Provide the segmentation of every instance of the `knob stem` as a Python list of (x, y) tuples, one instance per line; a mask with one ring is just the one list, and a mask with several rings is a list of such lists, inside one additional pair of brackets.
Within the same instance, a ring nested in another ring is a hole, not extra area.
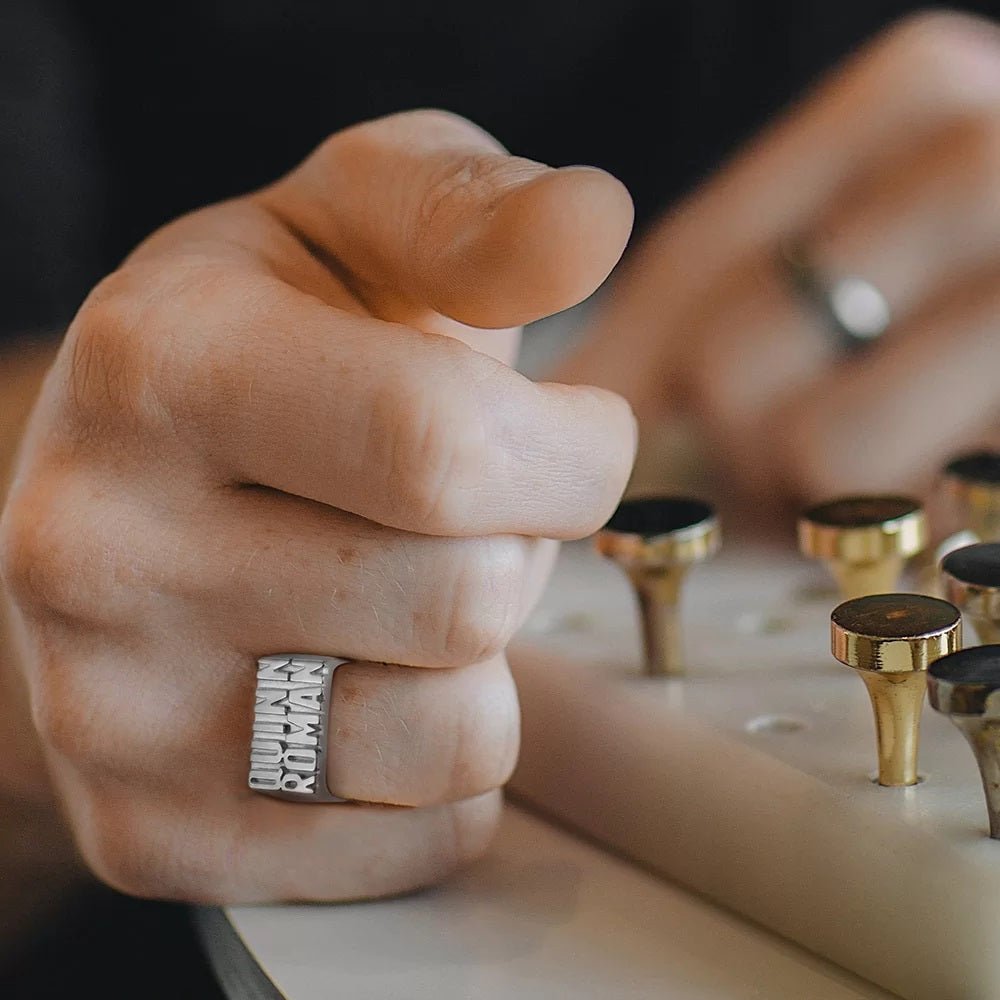
[(828, 568), (836, 580), (843, 601), (872, 594), (890, 593), (896, 591), (899, 579), (904, 569), (905, 561), (900, 555), (887, 555), (878, 561), (859, 563), (855, 563), (834, 559), (827, 561)]
[(703, 501), (679, 497), (649, 497), (623, 501), (594, 541), (598, 552), (616, 562), (630, 580), (639, 605), (645, 655), (644, 672), (650, 676), (669, 677), (684, 674), (679, 602), (681, 587), (690, 566), (711, 556), (719, 547), (721, 535), (713, 508)]
[(684, 662), (682, 633), (678, 619), (681, 587), (687, 567), (674, 566), (654, 569), (634, 569), (628, 573), (640, 606), (645, 657), (646, 673), (652, 676), (680, 676), (684, 674)]
[(987, 806), (990, 834), (991, 838), (1000, 840), (1000, 720), (988, 719), (972, 716), (952, 715), (952, 721), (965, 737), (973, 751), (980, 771)]
[(803, 512), (798, 523), (799, 546), (804, 555), (824, 561), (836, 580), (843, 600), (850, 600), (874, 594), (892, 593), (898, 589), (898, 582), (907, 560), (924, 549), (928, 539), (926, 519), (919, 503), (909, 497), (872, 495), (844, 497), (814, 506)]
[(926, 689), (926, 675), (924, 671), (904, 673), (878, 673), (866, 670), (856, 670), (863, 680), (869, 693), (874, 713), (876, 728), (879, 784), (886, 787), (910, 786), (918, 782), (917, 764), (920, 716)]

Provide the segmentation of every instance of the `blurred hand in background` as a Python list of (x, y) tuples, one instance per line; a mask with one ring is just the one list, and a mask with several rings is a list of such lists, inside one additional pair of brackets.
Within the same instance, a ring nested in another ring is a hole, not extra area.
[[(917, 15), (898, 24), (858, 53), (660, 222), (625, 260), (582, 348), (566, 361), (556, 377), (608, 386), (630, 400), (646, 430), (685, 415), (696, 423), (709, 461), (716, 462), (726, 489), (754, 501), (794, 502), (850, 492), (924, 490), (943, 461), (956, 451), (1000, 440), (1000, 30), (988, 22), (955, 13)], [(893, 320), (881, 339), (860, 351), (844, 356), (819, 309), (796, 291), (780, 259), (788, 240), (802, 246), (827, 283), (858, 274), (882, 292)]]

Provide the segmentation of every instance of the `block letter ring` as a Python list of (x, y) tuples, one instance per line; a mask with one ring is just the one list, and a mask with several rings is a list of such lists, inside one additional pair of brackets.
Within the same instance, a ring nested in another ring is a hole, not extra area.
[(261, 657), (258, 661), (254, 715), (248, 784), (252, 790), (290, 801), (308, 803), (333, 803), (347, 801), (332, 794), (327, 786), (326, 771), (329, 707), (333, 675), (338, 667), (350, 661), (338, 657), (301, 654), (283, 654)]

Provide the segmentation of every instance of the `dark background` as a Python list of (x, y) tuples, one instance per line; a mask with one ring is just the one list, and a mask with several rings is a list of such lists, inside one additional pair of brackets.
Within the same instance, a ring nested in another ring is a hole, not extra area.
[(602, 166), (619, 176), (633, 193), (641, 221), (676, 198), (846, 50), (912, 5), (891, 0), (813, 3), (808, 0), (687, 0), (512, 0), (500, 5), (464, 0), (173, 0), (169, 3), (104, 0), (1, 0), (0, 19), (0, 335), (66, 322), (89, 287), (149, 231), (182, 211), (253, 188), (284, 172), (330, 132), (365, 118), (419, 106), (440, 106), (475, 119), (514, 152), (558, 165), (583, 162)]

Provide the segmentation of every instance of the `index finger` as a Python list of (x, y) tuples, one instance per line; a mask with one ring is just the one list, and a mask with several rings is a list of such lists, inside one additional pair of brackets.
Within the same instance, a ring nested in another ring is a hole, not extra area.
[[(534, 383), (508, 367), (454, 339), (334, 309), (264, 273), (240, 271), (214, 282), (211, 313), (199, 306), (206, 323), (193, 339), (187, 327), (192, 310), (174, 290), (170, 309), (150, 309), (134, 319), (105, 297), (98, 313), (81, 312), (83, 326), (143, 321), (143, 338), (122, 329), (119, 336), (97, 338), (117, 353), (109, 365), (122, 366), (121, 351), (154, 352), (136, 362), (141, 370), (170, 372), (157, 389), (158, 404), (166, 407), (174, 432), (189, 435), (221, 479), (263, 485), (360, 515), (387, 526), (434, 535), (457, 536), (502, 533), (559, 538), (583, 537), (605, 522), (624, 490), (634, 457), (637, 431), (628, 403), (613, 393), (594, 388)], [(200, 285), (189, 294), (204, 296)]]

